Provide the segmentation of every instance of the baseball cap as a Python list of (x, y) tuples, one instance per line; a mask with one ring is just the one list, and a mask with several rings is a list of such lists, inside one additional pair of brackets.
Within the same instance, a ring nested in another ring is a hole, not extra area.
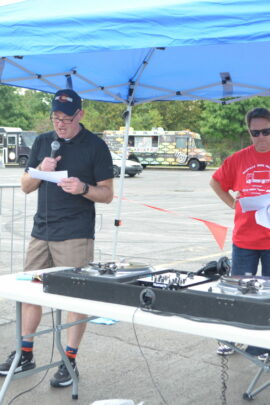
[(57, 91), (53, 98), (51, 111), (53, 112), (56, 111), (60, 111), (67, 115), (71, 116), (74, 115), (77, 110), (82, 108), (82, 104), (81, 97), (74, 91), (70, 89), (65, 89)]

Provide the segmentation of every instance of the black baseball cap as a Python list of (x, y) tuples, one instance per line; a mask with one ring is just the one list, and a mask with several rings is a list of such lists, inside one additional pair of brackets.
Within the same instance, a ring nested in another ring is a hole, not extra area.
[(82, 108), (82, 103), (81, 98), (74, 90), (68, 89), (65, 89), (57, 91), (53, 98), (51, 111), (53, 112), (56, 111), (60, 111), (67, 115), (72, 116), (74, 115), (77, 110)]

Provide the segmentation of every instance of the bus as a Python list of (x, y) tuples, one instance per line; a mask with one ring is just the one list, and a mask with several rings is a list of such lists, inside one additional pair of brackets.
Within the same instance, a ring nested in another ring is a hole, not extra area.
[[(193, 132), (188, 129), (179, 131), (166, 131), (162, 128), (153, 128), (149, 131), (137, 131), (130, 127), (128, 142), (128, 159), (138, 161), (143, 167), (152, 166), (186, 166), (193, 170), (204, 170), (206, 166), (212, 163), (212, 154), (206, 151), (203, 146), (200, 134)], [(107, 144), (110, 150), (121, 155), (124, 140), (125, 128), (121, 127), (118, 131), (107, 130), (102, 133), (102, 137)]]
[(12, 127), (0, 127), (0, 161), (3, 166), (18, 166), (23, 167), (26, 165), (30, 152), (31, 148), (36, 137), (38, 133), (34, 131), (24, 131), (20, 128)]

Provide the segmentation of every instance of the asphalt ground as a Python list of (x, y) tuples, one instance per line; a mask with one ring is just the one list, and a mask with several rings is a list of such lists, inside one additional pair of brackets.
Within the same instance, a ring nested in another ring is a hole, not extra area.
[[(16, 405), (33, 404), (89, 405), (98, 400), (118, 398), (132, 399), (136, 404), (143, 400), (145, 405), (235, 405), (248, 403), (242, 397), (258, 369), (255, 365), (239, 354), (235, 354), (228, 359), (228, 368), (225, 374), (220, 357), (216, 355), (217, 341), (210, 339), (121, 322), (110, 325), (98, 325), (89, 323), (78, 354), (78, 363), (80, 374), (79, 397), (77, 401), (71, 399), (71, 388), (53, 389), (48, 384), (54, 370), (12, 381), (3, 405), (8, 405), (15, 396), (25, 390), (31, 390), (11, 403)], [(115, 180), (115, 200), (109, 205), (97, 204), (96, 260), (111, 261), (115, 254), (117, 259), (143, 263), (154, 266), (166, 266), (189, 271), (197, 270), (209, 262), (231, 254), (231, 235), (233, 223), (233, 212), (221, 203), (210, 188), (208, 183), (214, 170), (208, 169), (199, 173), (181, 168), (177, 170), (146, 169), (139, 177), (125, 178), (121, 213), (122, 226), (118, 229), (117, 248), (115, 253), (115, 242), (116, 231), (114, 224), (117, 208), (119, 179)], [(15, 346), (15, 312), (14, 303), (1, 299), (0, 328), (3, 360)], [(35, 358), (39, 366), (48, 362), (52, 352), (53, 343), (51, 335), (40, 335), (35, 342)], [(227, 239), (222, 251), (206, 226), (192, 217), (208, 220), (228, 227)], [(8, 246), (7, 242), (11, 228), (11, 215), (1, 216), (1, 262), (5, 263)], [(17, 184), (24, 169), (8, 168), (0, 170), (0, 184)], [(27, 228), (30, 233), (35, 204), (35, 195), (28, 200)], [(269, 405), (269, 388), (255, 396), (254, 405)], [(45, 308), (40, 329), (50, 327), (52, 323), (52, 316), (49, 308)], [(18, 221), (16, 247), (14, 255), (19, 257), (21, 253), (21, 226)], [(21, 217), (23, 196), (19, 191), (16, 200), (16, 220)], [(10, 203), (3, 197), (2, 208), (8, 213)], [(227, 388), (222, 396), (222, 378), (226, 379)], [(1, 275), (8, 271), (7, 264), (1, 268)], [(261, 381), (269, 381), (266, 372)], [(60, 358), (54, 348), (54, 359)], [(40, 383), (36, 388), (30, 389)]]

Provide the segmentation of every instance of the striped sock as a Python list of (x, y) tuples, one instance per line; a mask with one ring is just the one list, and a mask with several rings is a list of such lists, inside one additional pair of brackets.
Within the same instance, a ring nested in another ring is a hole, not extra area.
[(73, 348), (69, 346), (66, 346), (66, 353), (67, 357), (74, 359), (75, 359), (78, 351), (78, 348)]
[(24, 339), (21, 343), (21, 348), (23, 352), (24, 355), (28, 357), (32, 357), (33, 349), (33, 341), (24, 341)]

